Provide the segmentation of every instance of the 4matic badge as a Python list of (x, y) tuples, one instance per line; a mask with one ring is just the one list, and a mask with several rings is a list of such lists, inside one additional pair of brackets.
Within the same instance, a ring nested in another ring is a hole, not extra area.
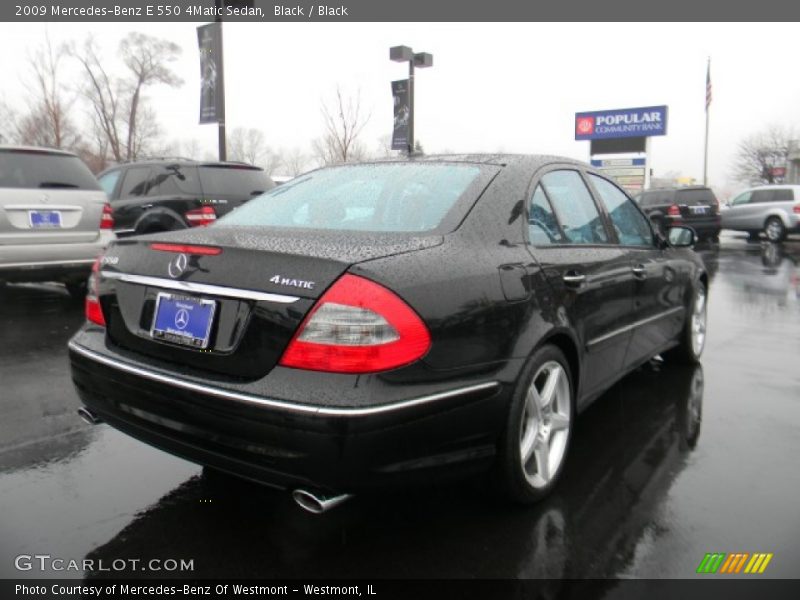
[(296, 279), (281, 276), (276, 274), (268, 280), (274, 284), (312, 290), (315, 286), (315, 282)]

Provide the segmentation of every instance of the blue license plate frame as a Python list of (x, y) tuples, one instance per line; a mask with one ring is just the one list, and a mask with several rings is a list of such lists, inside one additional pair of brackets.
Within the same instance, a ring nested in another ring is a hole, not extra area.
[(29, 210), (28, 212), (29, 222), (32, 229), (59, 229), (63, 228), (62, 216), (61, 211), (55, 210)]
[(217, 302), (213, 300), (171, 293), (161, 292), (157, 294), (150, 334), (153, 339), (190, 347), (196, 349), (203, 350), (208, 347), (217, 306)]

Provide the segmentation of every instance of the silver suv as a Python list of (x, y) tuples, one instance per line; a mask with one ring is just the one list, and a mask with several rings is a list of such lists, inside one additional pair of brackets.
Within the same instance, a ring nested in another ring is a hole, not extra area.
[(757, 239), (762, 231), (770, 242), (781, 242), (789, 232), (800, 232), (800, 185), (767, 185), (748, 189), (736, 196), (721, 212), (721, 226), (725, 229), (747, 231), (752, 239)]
[(86, 165), (75, 155), (64, 151), (44, 148), (0, 145), (0, 281), (58, 281), (64, 283), (72, 296), (83, 296), (86, 281), (96, 258), (113, 238), (111, 209), (106, 195)]

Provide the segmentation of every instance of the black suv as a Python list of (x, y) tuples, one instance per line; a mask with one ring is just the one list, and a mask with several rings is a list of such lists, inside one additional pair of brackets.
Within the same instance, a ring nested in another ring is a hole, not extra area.
[(699, 240), (717, 241), (721, 227), (720, 213), (718, 200), (710, 188), (702, 186), (687, 186), (689, 187), (647, 190), (637, 195), (635, 199), (645, 213), (658, 228), (663, 232), (675, 225), (685, 225), (694, 229)]
[(238, 162), (200, 162), (192, 160), (167, 158), (126, 163), (109, 168), (98, 176), (99, 182), (108, 195), (113, 209), (115, 231), (118, 236), (149, 233), (207, 225), (254, 197), (276, 186), (261, 168)]

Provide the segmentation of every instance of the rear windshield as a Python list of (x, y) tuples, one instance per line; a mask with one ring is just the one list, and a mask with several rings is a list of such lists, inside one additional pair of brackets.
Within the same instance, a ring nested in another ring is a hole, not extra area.
[(654, 190), (656, 191), (644, 192), (639, 200), (640, 206), (646, 206), (667, 205), (672, 204), (675, 196), (675, 192), (671, 190)]
[(202, 165), (198, 168), (201, 185), (205, 196), (224, 195), (237, 196), (245, 198), (249, 198), (263, 193), (275, 187), (273, 182), (269, 179), (263, 170), (243, 166), (211, 165)]
[(417, 232), (435, 230), (482, 172), (476, 165), (453, 164), (373, 164), (335, 167), (319, 170), (293, 180), (235, 210), (217, 223), (224, 225), (250, 225), (285, 228), (386, 232)]
[(84, 163), (77, 156), (54, 154), (38, 151), (12, 150), (0, 149), (0, 187), (7, 188), (68, 189), (93, 190), (101, 190), (99, 183)]
[(683, 205), (712, 205), (716, 203), (715, 197), (713, 193), (710, 189), (696, 189), (692, 190), (678, 190), (677, 197), (678, 204)]

